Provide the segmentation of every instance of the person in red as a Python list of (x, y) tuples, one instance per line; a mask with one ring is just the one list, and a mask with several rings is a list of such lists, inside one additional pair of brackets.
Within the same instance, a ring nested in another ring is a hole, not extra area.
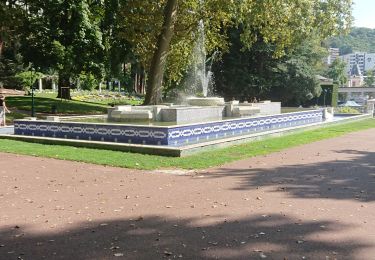
[(7, 107), (5, 101), (5, 96), (0, 95), (0, 126), (6, 126), (6, 119), (5, 115), (6, 113), (10, 113), (10, 112)]

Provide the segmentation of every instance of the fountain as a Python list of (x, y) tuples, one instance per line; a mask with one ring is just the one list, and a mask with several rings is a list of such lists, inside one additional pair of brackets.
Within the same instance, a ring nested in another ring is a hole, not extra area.
[(134, 107), (130, 106), (120, 106), (109, 109), (108, 118), (112, 121), (145, 121), (168, 122), (173, 122), (177, 124), (182, 124), (200, 122), (206, 122), (216, 120), (221, 120), (226, 117), (246, 117), (258, 115), (262, 115), (277, 114), (281, 112), (281, 107), (280, 103), (263, 102), (255, 104), (251, 103), (241, 104), (237, 101), (225, 103), (224, 98), (218, 97), (213, 97), (209, 96), (210, 93), (209, 88), (212, 84), (213, 74), (211, 70), (213, 62), (215, 58), (216, 52), (207, 60), (207, 52), (205, 46), (205, 28), (203, 20), (199, 21), (197, 41), (192, 54), (192, 70), (188, 77), (186, 90), (191, 92), (190, 94), (202, 92), (202, 97), (191, 96), (184, 99), (187, 105), (175, 105), (171, 104), (167, 105)]
[(108, 109), (108, 116), (98, 115), (103, 121), (76, 121), (78, 118), (47, 118), (47, 120), (15, 120), (15, 135), (33, 139), (46, 139), (52, 142), (60, 142), (77, 143), (84, 143), (90, 145), (94, 142), (115, 143), (115, 147), (122, 147), (121, 149), (151, 153), (160, 153), (160, 147), (166, 147), (163, 153), (168, 154), (174, 151), (171, 147), (183, 147), (213, 141), (218, 142), (222, 139), (226, 142), (236, 139), (242, 139), (250, 135), (257, 135), (263, 132), (276, 131), (312, 124), (320, 123), (323, 119), (321, 110), (315, 110), (281, 114), (281, 106), (280, 102), (265, 101), (257, 103), (241, 103), (234, 101), (225, 103), (223, 98), (210, 96), (210, 88), (213, 76), (211, 68), (215, 54), (207, 62), (206, 57), (204, 22), (199, 21), (199, 36), (193, 54), (193, 69), (189, 84), (191, 90), (196, 94), (202, 91), (202, 97), (187, 97), (184, 105), (165, 104), (152, 106), (118, 106)]
[(186, 98), (186, 102), (190, 105), (195, 106), (224, 106), (224, 99), (219, 97), (209, 97), (209, 88), (212, 84), (213, 74), (211, 70), (212, 66), (216, 53), (216, 52), (212, 55), (209, 61), (209, 65), (207, 68), (207, 59), (206, 61), (207, 54), (205, 44), (205, 28), (203, 20), (200, 19), (198, 29), (198, 36), (196, 45), (193, 51), (192, 60), (193, 58), (193, 67), (191, 80), (189, 82), (192, 86), (193, 91), (196, 93), (202, 90), (203, 97), (198, 97), (192, 96)]

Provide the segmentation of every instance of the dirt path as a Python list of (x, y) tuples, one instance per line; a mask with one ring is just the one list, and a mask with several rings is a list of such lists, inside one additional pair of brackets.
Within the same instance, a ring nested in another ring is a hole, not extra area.
[(0, 153), (0, 259), (202, 259), (375, 259), (375, 130), (368, 130), (329, 140), (318, 142), (262, 157), (258, 157), (230, 164), (220, 168), (183, 176), (130, 170)]

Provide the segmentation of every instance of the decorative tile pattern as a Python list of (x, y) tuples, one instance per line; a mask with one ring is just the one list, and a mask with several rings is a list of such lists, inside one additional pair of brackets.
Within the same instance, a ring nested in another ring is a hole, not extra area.
[(228, 120), (208, 123), (203, 123), (180, 126), (165, 127), (147, 126), (110, 125), (63, 122), (34, 121), (20, 120), (15, 121), (14, 127), (16, 135), (22, 135), (85, 140), (139, 144), (156, 145), (180, 146), (234, 136), (256, 133), (285, 128), (311, 124), (322, 121), (323, 113), (321, 110), (308, 111), (270, 116), (259, 117)]
[(156, 128), (132, 126), (110, 125), (89, 124), (81, 123), (58, 122), (38, 121), (23, 121), (15, 121), (15, 134), (20, 135), (28, 135), (48, 137), (89, 140), (113, 142), (130, 143), (157, 145), (167, 145), (168, 130), (165, 128)]
[(199, 142), (203, 139), (207, 140), (211, 140), (228, 137), (261, 132), (296, 126), (305, 125), (320, 122), (322, 122), (323, 112), (319, 110), (314, 110), (312, 111), (308, 111), (293, 113), (251, 118), (227, 120), (222, 122), (208, 123), (177, 127), (170, 129), (168, 137), (168, 144), (174, 146), (180, 146)]

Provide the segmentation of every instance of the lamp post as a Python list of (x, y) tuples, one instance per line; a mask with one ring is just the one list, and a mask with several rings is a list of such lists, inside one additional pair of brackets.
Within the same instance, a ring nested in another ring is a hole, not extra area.
[[(31, 86), (31, 96), (32, 100), (31, 109), (31, 117), (35, 117), (35, 107), (34, 92), (34, 83), (36, 82), (33, 82)], [(33, 80), (34, 76), (35, 71), (33, 68), (31, 71), (31, 76)]]
[(328, 91), (327, 89), (322, 90), (324, 91), (324, 101), (323, 104), (325, 108), (326, 105), (326, 95)]

